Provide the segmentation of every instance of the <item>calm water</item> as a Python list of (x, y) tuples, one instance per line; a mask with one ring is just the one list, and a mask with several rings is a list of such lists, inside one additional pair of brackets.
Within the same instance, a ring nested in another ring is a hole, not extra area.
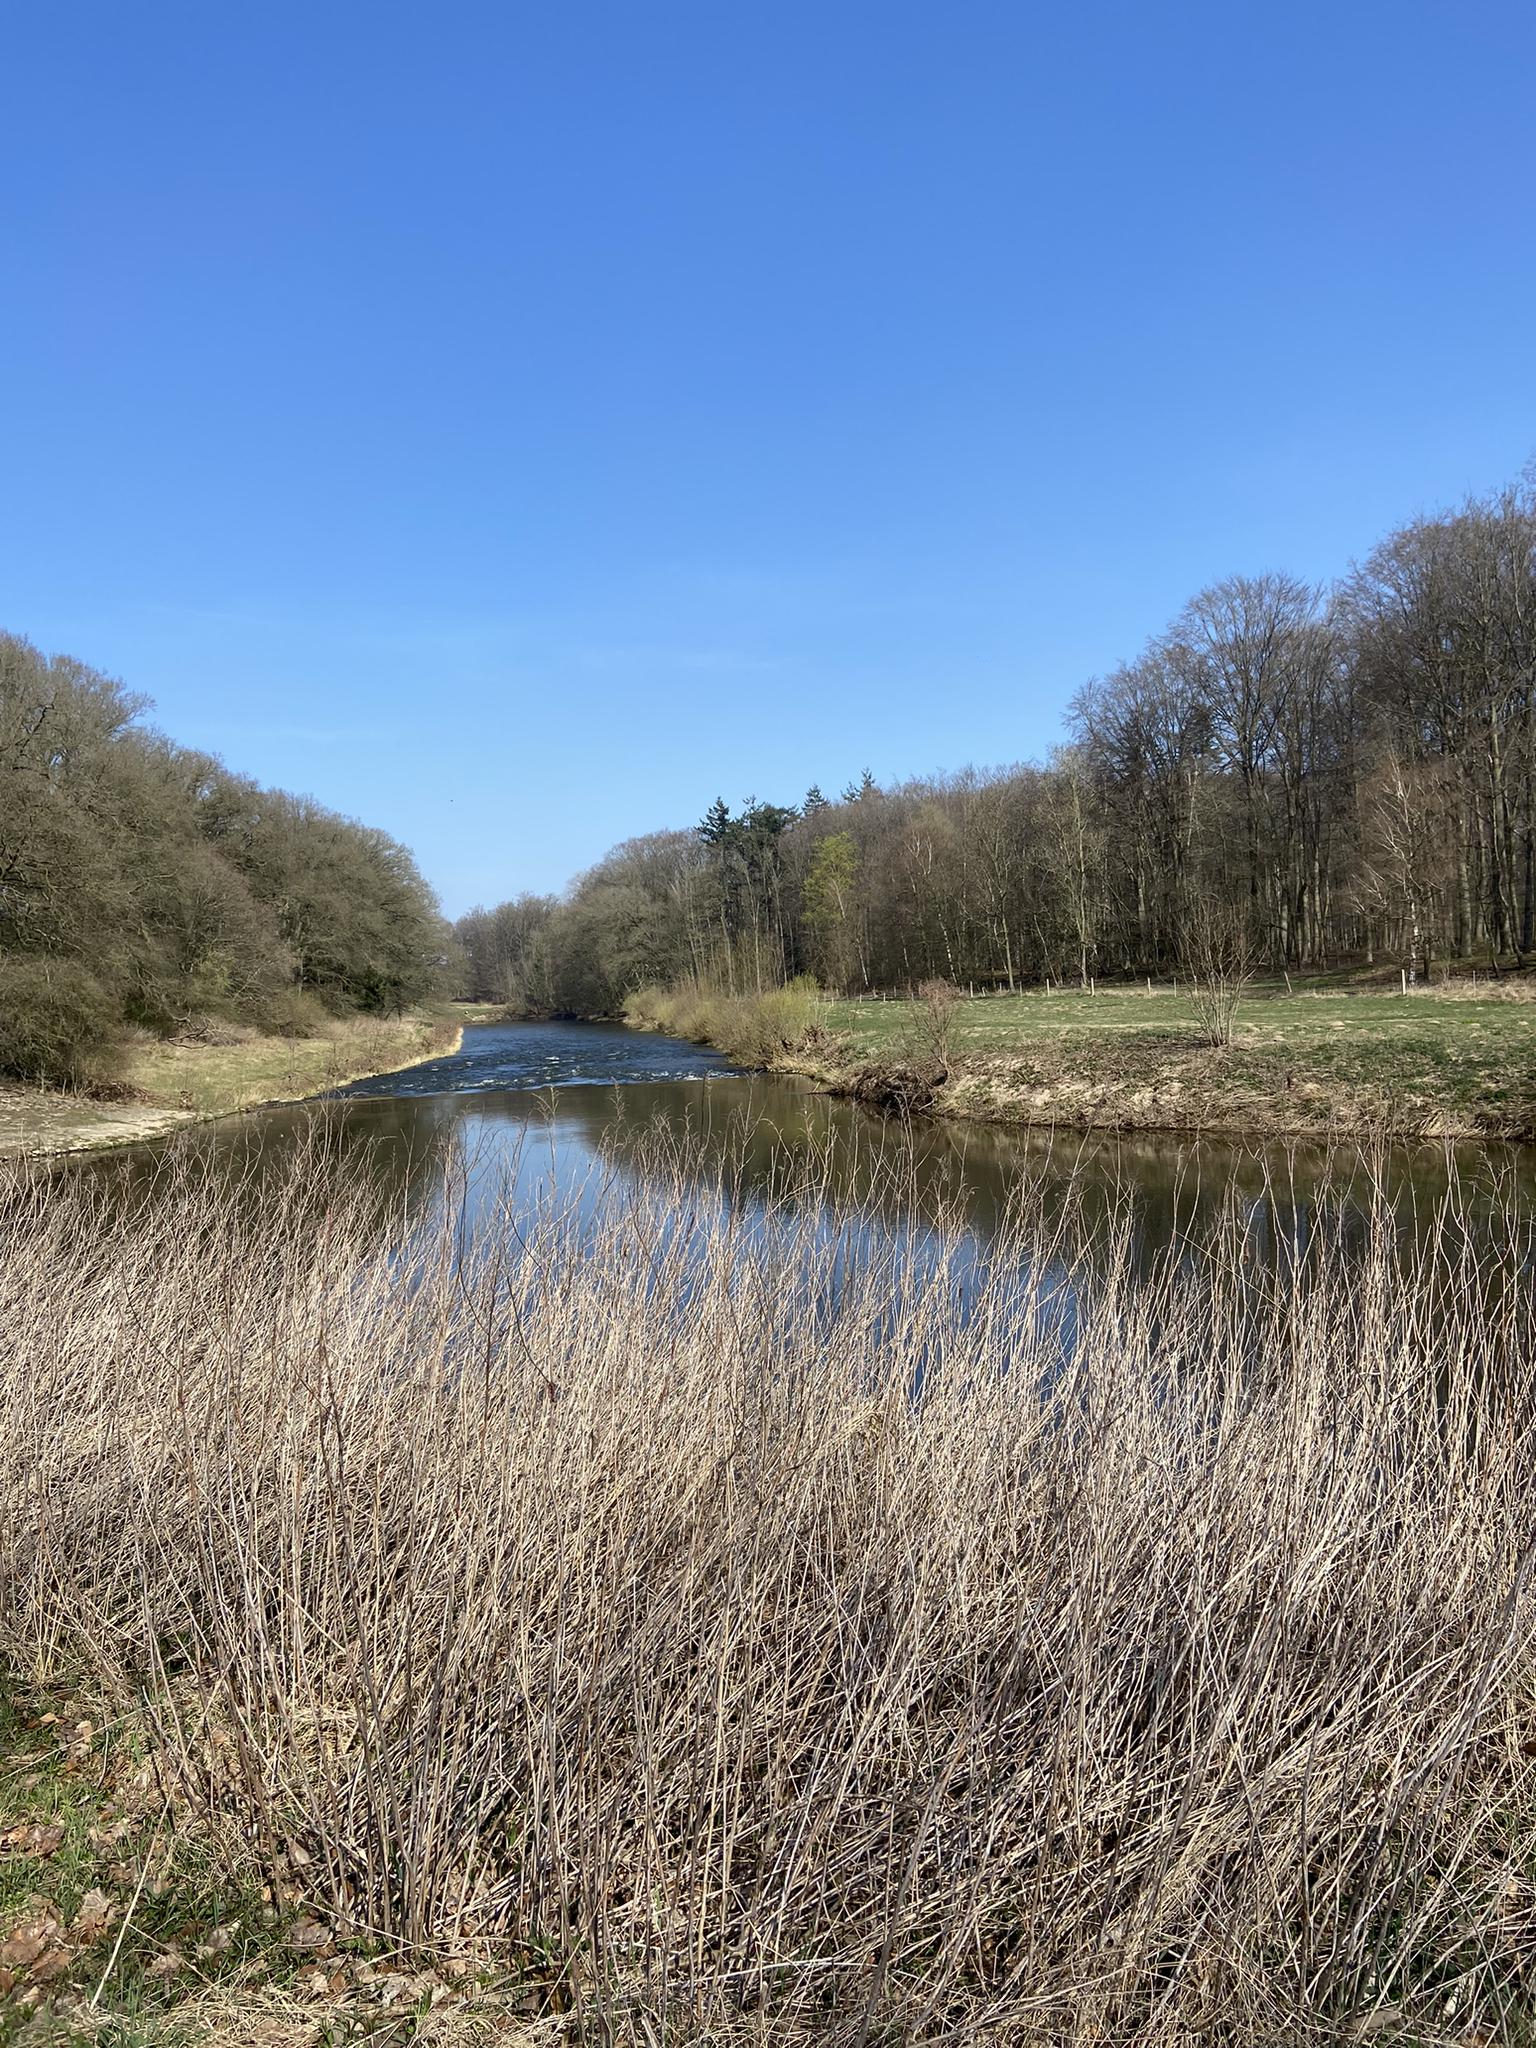
[(1127, 1138), (939, 1123), (902, 1128), (787, 1080), (738, 1074), (714, 1051), (616, 1026), (536, 1023), (467, 1028), (458, 1054), (354, 1085), (325, 1102), (285, 1107), (205, 1126), (80, 1167), (142, 1191), (175, 1155), (190, 1153), (250, 1183), (254, 1200), (264, 1179), (320, 1134), (337, 1163), (361, 1173), (377, 1191), (382, 1216), (404, 1199), (421, 1215), (449, 1203), (471, 1229), (510, 1188), (515, 1205), (595, 1201), (601, 1192), (654, 1175), (658, 1134), (687, 1138), (688, 1175), (713, 1200), (762, 1212), (776, 1201), (817, 1204), (831, 1213), (856, 1202), (907, 1238), (946, 1217), (984, 1247), (1024, 1190), (1037, 1190), (1047, 1223), (1071, 1197), (1082, 1234), (1128, 1232), (1135, 1256), (1148, 1259), (1175, 1237), (1196, 1243), (1211, 1218), (1237, 1213), (1260, 1255), (1305, 1241), (1321, 1217), (1363, 1235), (1373, 1192), (1386, 1189), (1397, 1230), (1410, 1237), (1451, 1200), (1468, 1235), (1499, 1244), (1536, 1218), (1536, 1153), (1509, 1147), (1411, 1147), (1368, 1162), (1359, 1153), (1175, 1138)]

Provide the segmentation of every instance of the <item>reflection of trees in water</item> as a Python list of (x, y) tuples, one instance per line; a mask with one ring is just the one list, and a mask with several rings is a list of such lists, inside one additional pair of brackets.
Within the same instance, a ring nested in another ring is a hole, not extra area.
[(1354, 1148), (1246, 1146), (1189, 1138), (1017, 1131), (953, 1122), (899, 1124), (781, 1081), (748, 1079), (360, 1100), (274, 1110), (185, 1131), (169, 1139), (53, 1169), (92, 1175), (114, 1202), (150, 1200), (174, 1167), (220, 1177), (255, 1214), (275, 1197), (313, 1202), (317, 1224), (342, 1187), (352, 1188), (381, 1240), (448, 1221), (463, 1234), (564, 1208), (591, 1216), (617, 1191), (685, 1190), (708, 1210), (757, 1218), (761, 1224), (814, 1209), (826, 1256), (872, 1256), (882, 1243), (959, 1237), (970, 1259), (1005, 1239), (1036, 1269), (1102, 1271), (1124, 1255), (1144, 1274), (1176, 1243), (1195, 1261), (1212, 1239), (1241, 1244), (1256, 1269), (1303, 1270), (1321, 1242), (1359, 1259), (1382, 1230), (1407, 1242), (1428, 1233), (1494, 1246), (1531, 1227), (1532, 1160), (1507, 1149), (1421, 1147), (1367, 1157)]
[(344, 1197), (350, 1214), (377, 1240), (385, 1241), (439, 1200), (457, 1127), (452, 1116), (421, 1117), (419, 1104), (370, 1104), (364, 1117), (331, 1103), (276, 1109), (200, 1126), (145, 1144), (57, 1163), (56, 1169), (89, 1178), (99, 1198), (113, 1208), (133, 1209), (200, 1178), (218, 1184), (240, 1214), (257, 1223), (279, 1204), (287, 1214), (297, 1208), (319, 1229), (329, 1209)]
[(1011, 1131), (947, 1120), (907, 1125), (870, 1116), (847, 1103), (769, 1082), (743, 1080), (694, 1092), (660, 1089), (615, 1091), (569, 1091), (556, 1110), (560, 1132), (576, 1131), (589, 1155), (605, 1151), (643, 1175), (660, 1130), (691, 1140), (679, 1156), (745, 1200), (823, 1200), (895, 1223), (960, 1223), (986, 1243), (1023, 1212), (1069, 1222), (1078, 1253), (1091, 1258), (1096, 1243), (1108, 1254), (1124, 1243), (1143, 1267), (1175, 1242), (1195, 1250), (1210, 1231), (1237, 1223), (1256, 1257), (1273, 1261), (1305, 1249), (1321, 1231), (1358, 1254), (1381, 1228), (1405, 1237), (1447, 1229), (1500, 1238), (1530, 1216), (1536, 1160), (1505, 1147), (1395, 1148), (1369, 1155), (1358, 1148), (1238, 1144), (1186, 1137), (1119, 1137), (1063, 1131)]
[(1241, 1262), (1257, 1314), (1276, 1288), (1311, 1282), (1343, 1260), (1356, 1273), (1388, 1260), (1420, 1271), (1426, 1301), (1443, 1292), (1447, 1270), (1465, 1285), (1465, 1263), (1437, 1264), (1433, 1251), (1486, 1246), (1496, 1276), (1510, 1247), (1528, 1271), (1532, 1215), (1529, 1175), (1512, 1155), (1478, 1152), (1364, 1156), (1355, 1149), (1258, 1148), (1004, 1132), (955, 1124), (902, 1125), (870, 1117), (846, 1104), (767, 1081), (709, 1087), (559, 1091), (536, 1102), (510, 1099), (464, 1120), (456, 1187), (444, 1195), (469, 1236), (513, 1228), (515, 1218), (568, 1212), (595, 1235), (615, 1200), (672, 1206), (665, 1237), (735, 1225), (735, 1254), (744, 1261), (793, 1252), (802, 1315), (815, 1322), (882, 1264), (888, 1281), (881, 1321), (888, 1333), (928, 1288), (948, 1288), (973, 1305), (1011, 1288), (1070, 1343), (1086, 1290), (1135, 1275), (1152, 1318), (1172, 1260), (1188, 1274)]

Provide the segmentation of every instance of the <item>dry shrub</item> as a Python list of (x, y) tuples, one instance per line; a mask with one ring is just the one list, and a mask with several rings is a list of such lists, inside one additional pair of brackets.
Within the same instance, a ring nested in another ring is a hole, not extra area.
[(954, 1074), (957, 1065), (956, 1044), (960, 1015), (965, 1000), (958, 988), (943, 978), (922, 981), (907, 1020), (893, 1038), (891, 1055), (863, 1059), (855, 1073), (852, 1093), (863, 1104), (882, 1113), (906, 1117), (932, 1109), (940, 1089)]
[(933, 1064), (947, 1073), (954, 1064), (955, 1043), (960, 1013), (964, 1000), (959, 989), (945, 978), (928, 979), (919, 985), (917, 1026), (927, 1055)]
[(754, 994), (730, 994), (698, 983), (672, 989), (644, 988), (626, 999), (624, 1016), (632, 1025), (715, 1046), (746, 1066), (766, 1068), (785, 1055), (813, 1042), (819, 1045), (826, 1039), (823, 999), (811, 977), (798, 977), (785, 986)]
[(1232, 1044), (1239, 1005), (1256, 972), (1257, 954), (1252, 932), (1244, 916), (1230, 906), (1209, 897), (1200, 897), (1189, 907), (1185, 918), (1181, 949), (1190, 999), (1202, 1040), (1215, 1050)]
[(130, 1206), (84, 1175), (13, 1187), (0, 1206), (0, 1456), (5, 1647), (38, 1667), (70, 1659), (149, 1699), (184, 1782), (318, 1911), (407, 1944), (480, 1944), (574, 2040), (1052, 2043), (1515, 2038), (1536, 1927), (1531, 1505), (1536, 1477), (1536, 1345), (1524, 1289), (1530, 1223), (1509, 1224), (1502, 1261), (1445, 1226), (1404, 1251), (1381, 1219), (1353, 1251), (1318, 1222), (1303, 1275), (1254, 1263), (1242, 1214), (1147, 1274), (1026, 1194), (1013, 1227), (981, 1263), (963, 1237), (909, 1238), (790, 1190), (755, 1222), (685, 1149), (537, 1213), (485, 1220), (470, 1252), (451, 1212), (386, 1222), (322, 1171), (235, 1189), (174, 1172)]
[(1458, 977), (1447, 976), (1434, 983), (1421, 983), (1411, 991), (1415, 994), (1441, 1000), (1474, 1000), (1495, 1003), (1536, 1003), (1536, 976), (1506, 974), (1495, 978), (1484, 974), (1475, 980), (1469, 975)]

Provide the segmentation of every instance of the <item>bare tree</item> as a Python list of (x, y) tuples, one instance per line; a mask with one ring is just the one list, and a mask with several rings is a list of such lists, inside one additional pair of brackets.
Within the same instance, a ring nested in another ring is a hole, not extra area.
[(963, 998), (955, 986), (942, 977), (923, 981), (918, 990), (919, 1012), (917, 1024), (925, 1052), (934, 1064), (947, 1072), (952, 1065), (959, 1011)]
[(1254, 975), (1256, 956), (1252, 926), (1239, 909), (1221, 899), (1204, 894), (1191, 905), (1185, 916), (1182, 953), (1196, 1017), (1205, 1042), (1218, 1049), (1232, 1044), (1239, 1004)]

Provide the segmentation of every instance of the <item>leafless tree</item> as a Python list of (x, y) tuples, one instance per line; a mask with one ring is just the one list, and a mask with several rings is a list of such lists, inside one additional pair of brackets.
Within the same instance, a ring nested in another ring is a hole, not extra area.
[(1184, 926), (1183, 962), (1189, 982), (1191, 999), (1203, 1039), (1215, 1049), (1232, 1044), (1239, 1005), (1254, 976), (1257, 954), (1251, 928), (1242, 910), (1223, 900), (1202, 897), (1189, 907)]

